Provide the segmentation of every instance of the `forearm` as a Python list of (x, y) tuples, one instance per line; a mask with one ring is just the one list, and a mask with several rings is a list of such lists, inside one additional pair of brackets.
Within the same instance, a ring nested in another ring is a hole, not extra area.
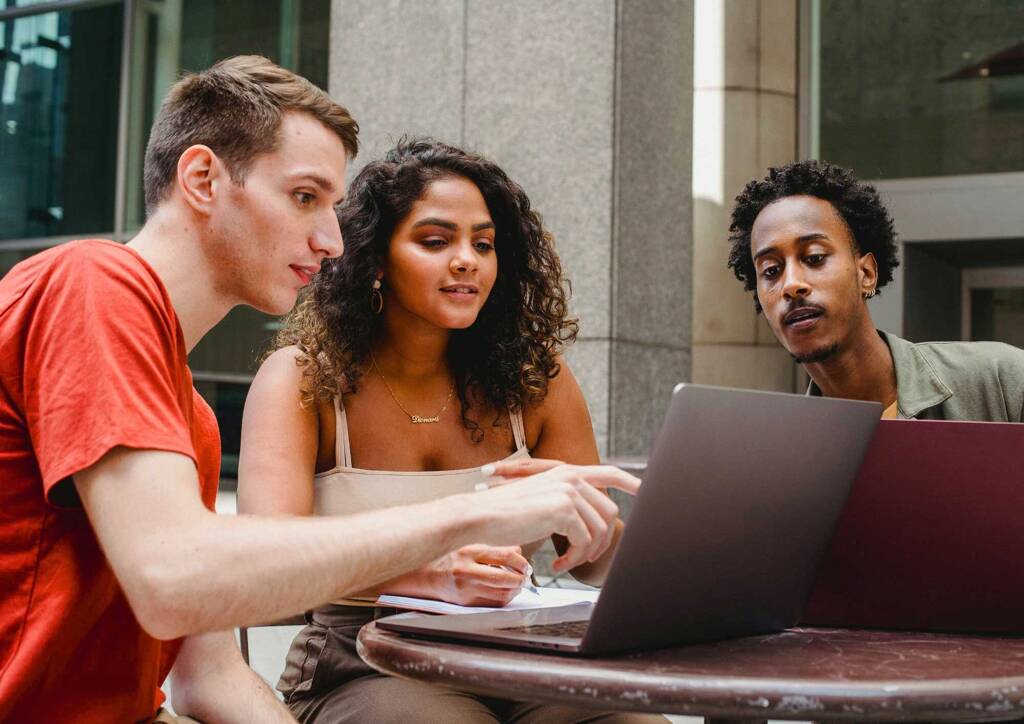
[(370, 588), (429, 562), (474, 539), (482, 530), (459, 496), (445, 500), (347, 517), (283, 518), (202, 515), (183, 531), (180, 527), (152, 531), (153, 552), (159, 553), (159, 611), (155, 617), (165, 619), (156, 633), (165, 638), (274, 620)]
[(640, 482), (616, 469), (562, 467), (481, 493), (464, 494), (417, 505), (376, 511), (345, 518), (270, 518), (217, 516), (204, 508), (196, 490), (198, 485), (192, 461), (176, 453), (118, 448), (74, 477), (80, 499), (105, 555), (140, 624), (151, 636), (166, 639), (278, 619), (387, 581), (472, 543), (507, 547), (560, 532), (573, 544), (559, 562), (565, 569), (598, 554), (616, 510), (595, 486), (613, 486), (634, 493)]
[(243, 662), (231, 632), (217, 632), (187, 639), (172, 671), (171, 703), (177, 714), (191, 717), (207, 724), (275, 724), (295, 721), (287, 709), (258, 675)]
[(387, 580), (356, 593), (357, 597), (368, 597), (386, 594), (423, 598), (435, 598), (440, 599), (436, 571), (430, 563), (428, 565)]

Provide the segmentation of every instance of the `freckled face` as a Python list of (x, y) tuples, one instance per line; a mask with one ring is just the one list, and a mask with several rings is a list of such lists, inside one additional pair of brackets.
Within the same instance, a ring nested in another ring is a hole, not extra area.
[(832, 351), (844, 348), (858, 333), (868, 314), (863, 294), (874, 289), (877, 281), (877, 269), (873, 254), (859, 255), (852, 234), (843, 219), (829, 202), (811, 196), (785, 197), (765, 207), (754, 221), (751, 234), (751, 251), (757, 276), (756, 290), (764, 315), (780, 343), (800, 362), (820, 361)]
[(404, 314), (441, 329), (465, 329), (475, 322), (494, 285), (497, 275), (497, 252), (495, 248), (495, 227), (483, 196), (475, 184), (462, 177), (446, 177), (431, 182), (393, 233), (386, 262), (382, 270), (386, 315)]

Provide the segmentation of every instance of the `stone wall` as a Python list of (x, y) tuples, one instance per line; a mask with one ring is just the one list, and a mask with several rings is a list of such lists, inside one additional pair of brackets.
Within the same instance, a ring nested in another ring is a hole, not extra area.
[(796, 372), (789, 355), (780, 347), (763, 318), (755, 314), (753, 300), (727, 267), (729, 218), (733, 200), (749, 180), (763, 176), (769, 167), (795, 160), (797, 137), (797, 0), (698, 0), (695, 5), (694, 33), (693, 192), (693, 378), (695, 382), (736, 387), (793, 391)]
[(690, 377), (692, 216), (690, 185), (693, 58), (692, 1), (659, 0), (639, 3), (610, 0), (490, 2), (483, 0), (334, 0), (331, 15), (330, 91), (354, 113), (362, 128), (363, 150), (356, 166), (379, 155), (404, 133), (428, 134), (490, 155), (524, 186), (552, 232), (573, 288), (572, 310), (581, 320), (581, 336), (567, 356), (589, 403), (602, 454), (645, 454), (673, 384)]

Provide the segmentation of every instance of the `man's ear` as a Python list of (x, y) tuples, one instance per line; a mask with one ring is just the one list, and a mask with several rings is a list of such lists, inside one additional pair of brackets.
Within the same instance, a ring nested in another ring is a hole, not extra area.
[(858, 256), (857, 263), (860, 289), (863, 295), (871, 296), (875, 293), (878, 279), (878, 273), (877, 262), (872, 252)]
[(210, 213), (210, 209), (215, 199), (217, 185), (226, 172), (222, 162), (208, 146), (199, 144), (191, 146), (184, 151), (179, 158), (177, 166), (177, 181), (178, 189), (186, 203), (195, 211), (205, 215)]

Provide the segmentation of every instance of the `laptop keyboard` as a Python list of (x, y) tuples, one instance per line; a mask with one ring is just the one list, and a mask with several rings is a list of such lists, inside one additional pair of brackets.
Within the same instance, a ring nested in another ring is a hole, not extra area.
[(499, 630), (538, 636), (557, 636), (577, 638), (582, 638), (589, 624), (589, 620), (580, 620), (576, 621), (569, 621), (550, 624), (518, 626), (500, 628)]

